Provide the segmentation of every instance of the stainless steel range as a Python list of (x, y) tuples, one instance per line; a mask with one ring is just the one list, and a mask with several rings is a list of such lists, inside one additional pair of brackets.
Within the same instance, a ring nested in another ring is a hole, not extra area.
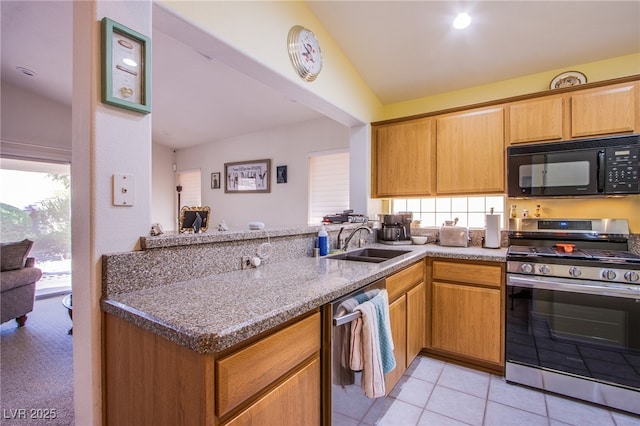
[(506, 366), (505, 373), (507, 381), (543, 389), (634, 413), (640, 415), (640, 256), (628, 251), (629, 228), (627, 220), (599, 219), (593, 220), (571, 219), (510, 219), (509, 228), (510, 246), (507, 253), (506, 352)]

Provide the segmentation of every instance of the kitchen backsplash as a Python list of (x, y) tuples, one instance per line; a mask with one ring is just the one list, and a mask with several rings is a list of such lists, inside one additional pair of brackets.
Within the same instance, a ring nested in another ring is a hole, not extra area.
[[(261, 261), (269, 263), (294, 260), (303, 257), (313, 256), (319, 226), (300, 226), (259, 231), (210, 231), (200, 234), (165, 234), (153, 237), (141, 237), (141, 246), (143, 250), (139, 251), (102, 255), (103, 281), (103, 297), (108, 298), (112, 295), (201, 278), (211, 275), (242, 269), (242, 257), (253, 257), (258, 255), (258, 251), (269, 254)], [(345, 228), (344, 237), (347, 230), (355, 228), (361, 224), (326, 225), (329, 236), (331, 249), (337, 248), (337, 237), (341, 228)], [(373, 235), (361, 231), (359, 237), (370, 243), (374, 241)], [(358, 244), (355, 238), (350, 244), (350, 248), (356, 248)], [(266, 250), (261, 248), (265, 243), (271, 246)]]

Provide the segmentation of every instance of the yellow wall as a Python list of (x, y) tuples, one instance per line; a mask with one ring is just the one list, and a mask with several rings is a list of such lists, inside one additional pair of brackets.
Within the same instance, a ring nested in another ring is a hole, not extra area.
[(420, 114), (479, 103), (549, 90), (549, 84), (554, 77), (567, 70), (575, 70), (584, 73), (587, 77), (588, 82), (602, 81), (611, 79), (640, 74), (640, 53), (633, 54), (590, 63), (577, 65), (517, 78), (440, 94), (436, 95), (393, 104), (385, 105), (383, 120)]
[(597, 199), (582, 198), (560, 199), (507, 199), (507, 213), (511, 205), (516, 205), (516, 209), (519, 217), (521, 217), (522, 209), (529, 210), (529, 214), (532, 218), (538, 203), (541, 207), (541, 217), (546, 218), (595, 218), (628, 219), (631, 233), (640, 233), (640, 195), (613, 198)]

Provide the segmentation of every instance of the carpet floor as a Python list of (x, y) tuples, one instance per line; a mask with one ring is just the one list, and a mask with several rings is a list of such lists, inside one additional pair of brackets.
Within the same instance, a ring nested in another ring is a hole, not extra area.
[(28, 315), (26, 326), (18, 328), (14, 320), (3, 323), (0, 327), (0, 425), (74, 425), (73, 396), (73, 379), (72, 336), (67, 333), (71, 326), (71, 321), (62, 303), (62, 296), (36, 300), (33, 312)]

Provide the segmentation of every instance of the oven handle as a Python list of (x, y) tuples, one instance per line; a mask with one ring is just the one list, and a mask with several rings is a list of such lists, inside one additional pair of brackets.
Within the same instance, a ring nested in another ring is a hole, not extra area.
[(530, 277), (511, 274), (507, 274), (507, 286), (512, 286), (561, 291), (584, 294), (602, 295), (640, 300), (640, 286), (634, 285), (628, 285), (613, 283), (604, 283), (595, 281), (581, 280), (570, 280), (559, 278)]

